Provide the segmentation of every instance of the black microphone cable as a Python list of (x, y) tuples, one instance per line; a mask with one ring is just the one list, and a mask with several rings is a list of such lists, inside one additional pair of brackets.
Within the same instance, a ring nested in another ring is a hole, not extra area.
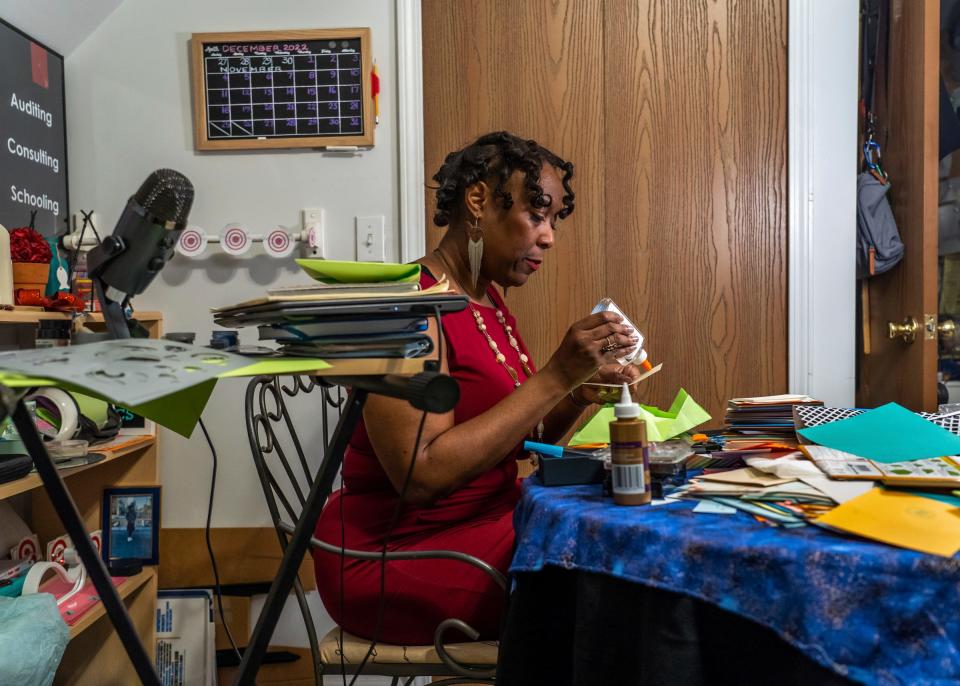
[[(387, 549), (390, 536), (398, 521), (404, 503), (404, 499), (411, 481), (426, 419), (428, 413), (424, 411), (421, 417), (410, 462), (388, 527), (384, 537), (380, 561), (380, 584), (377, 617), (373, 636), (369, 647), (363, 659), (357, 668), (348, 686), (353, 686), (375, 650), (382, 627), (382, 622), (385, 609), (385, 578)], [(438, 358), (438, 370), (442, 370), (444, 343), (442, 324), (439, 306), (434, 306), (434, 314), (437, 322)], [(341, 548), (341, 569), (343, 560), (343, 548)], [(343, 520), (341, 511), (341, 525)]]
[(219, 614), (226, 634), (238, 661), (242, 662), (242, 657), (225, 618), (223, 607), (221, 585), (216, 561), (211, 542), (211, 523), (218, 464), (218, 456), (211, 438), (201, 417), (199, 423), (210, 449), (213, 461), (210, 493), (205, 528), (205, 539), (214, 577), (216, 595)]

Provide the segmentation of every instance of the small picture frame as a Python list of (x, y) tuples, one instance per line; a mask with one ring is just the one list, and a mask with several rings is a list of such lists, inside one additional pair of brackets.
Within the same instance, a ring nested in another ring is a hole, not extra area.
[(107, 564), (114, 560), (123, 559), (138, 559), (145, 565), (155, 565), (159, 563), (160, 486), (104, 488), (102, 511), (102, 557)]

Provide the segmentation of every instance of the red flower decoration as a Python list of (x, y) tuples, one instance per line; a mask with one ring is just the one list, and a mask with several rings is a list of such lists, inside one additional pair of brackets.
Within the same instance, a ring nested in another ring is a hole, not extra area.
[(41, 263), (51, 263), (52, 255), (49, 244), (36, 230), (28, 227), (10, 230), (10, 246), (11, 258), (13, 262)]

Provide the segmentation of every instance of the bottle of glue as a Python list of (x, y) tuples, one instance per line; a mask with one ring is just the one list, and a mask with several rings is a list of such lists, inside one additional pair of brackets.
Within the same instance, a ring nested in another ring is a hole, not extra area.
[(620, 402), (614, 406), (615, 420), (609, 423), (611, 444), (612, 490), (615, 503), (619, 505), (648, 505), (652, 499), (649, 469), (648, 449), (645, 422), (639, 418), (641, 407), (631, 399), (628, 384), (624, 383)]

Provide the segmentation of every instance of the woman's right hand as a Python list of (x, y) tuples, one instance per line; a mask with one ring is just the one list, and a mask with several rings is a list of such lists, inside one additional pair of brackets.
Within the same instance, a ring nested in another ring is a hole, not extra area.
[(606, 311), (590, 315), (574, 323), (568, 330), (563, 340), (543, 370), (556, 376), (568, 391), (577, 387), (596, 373), (600, 366), (613, 362), (617, 358), (630, 353), (640, 340), (633, 329), (622, 324), (623, 317), (612, 312)]

